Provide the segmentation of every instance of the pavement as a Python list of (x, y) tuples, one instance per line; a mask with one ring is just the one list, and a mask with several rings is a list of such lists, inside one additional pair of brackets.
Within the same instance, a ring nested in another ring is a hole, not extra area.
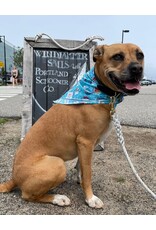
[(23, 89), (21, 85), (17, 86), (7, 85), (9, 86), (0, 86), (0, 117), (4, 117), (15, 118), (21, 117), (22, 109), (22, 93)]
[(156, 85), (152, 85), (150, 86), (142, 86), (142, 87), (139, 94), (134, 96), (129, 96), (125, 97), (123, 102), (117, 106), (117, 111), (121, 124), (139, 127), (154, 128), (156, 128)]
[[(134, 96), (129, 96), (125, 97), (123, 102), (117, 106), (117, 111), (121, 124), (139, 127), (156, 128), (156, 85), (152, 85), (150, 86), (143, 86), (139, 94)], [(14, 118), (21, 117), (22, 109), (22, 86), (0, 86), (0, 117), (7, 117)]]

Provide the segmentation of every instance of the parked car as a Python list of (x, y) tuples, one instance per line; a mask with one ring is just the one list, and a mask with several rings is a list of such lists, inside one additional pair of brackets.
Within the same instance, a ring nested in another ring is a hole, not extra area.
[(0, 75), (0, 83), (4, 85), (9, 84), (7, 83), (12, 83), (12, 79), (11, 74), (8, 73), (4, 76)]
[(11, 73), (9, 73), (6, 75), (7, 81), (7, 83), (12, 83), (12, 80)]
[(2, 77), (0, 75), (0, 84), (2, 84), (3, 80), (2, 82)]
[[(7, 75), (5, 77), (1, 75), (0, 76), (0, 85), (12, 84), (12, 78), (11, 73), (7, 73)], [(20, 74), (18, 78), (18, 83), (21, 84), (23, 83), (23, 76)]]
[(156, 84), (156, 81), (155, 80), (151, 80), (152, 84)]
[(141, 82), (142, 87), (144, 85), (149, 86), (147, 85), (152, 85), (152, 82), (149, 80), (145, 79), (144, 78)]

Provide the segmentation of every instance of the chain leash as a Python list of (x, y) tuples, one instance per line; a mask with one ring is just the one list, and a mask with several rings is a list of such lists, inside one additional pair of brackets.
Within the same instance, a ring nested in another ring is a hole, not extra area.
[(129, 156), (125, 146), (125, 143), (122, 131), (122, 128), (120, 122), (118, 118), (118, 116), (115, 110), (115, 103), (116, 99), (115, 96), (113, 97), (111, 97), (111, 103), (110, 101), (111, 109), (110, 114), (114, 124), (116, 133), (117, 135), (118, 141), (120, 144), (122, 149), (129, 164), (134, 174), (138, 180), (142, 185), (146, 191), (150, 193), (152, 197), (156, 200), (156, 194), (149, 189), (148, 187), (143, 181), (138, 174), (135, 168), (134, 167), (132, 162)]

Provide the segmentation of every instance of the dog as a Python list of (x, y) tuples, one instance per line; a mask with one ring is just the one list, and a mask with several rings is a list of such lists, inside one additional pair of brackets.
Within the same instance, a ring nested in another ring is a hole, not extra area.
[[(113, 44), (111, 45), (101, 45), (96, 47), (93, 53), (93, 58), (95, 65), (77, 84), (58, 100), (55, 103), (30, 129), (16, 151), (13, 165), (12, 178), (7, 182), (0, 184), (0, 192), (9, 192), (16, 187), (20, 188), (22, 194), (22, 198), (28, 201), (50, 203), (62, 206), (70, 205), (70, 200), (67, 196), (58, 194), (48, 194), (49, 190), (54, 188), (65, 181), (66, 173), (65, 161), (71, 160), (78, 157), (81, 175), (81, 184), (84, 194), (86, 203), (93, 208), (103, 208), (103, 202), (92, 192), (91, 177), (91, 169), (92, 155), (94, 148), (105, 136), (109, 129), (111, 122), (111, 116), (112, 104), (114, 109), (119, 102), (121, 102), (125, 95), (134, 95), (140, 92), (140, 82), (143, 77), (144, 59), (144, 55), (141, 49), (136, 44)], [(81, 98), (78, 97), (79, 93)], [(114, 102), (112, 103), (112, 97)]]

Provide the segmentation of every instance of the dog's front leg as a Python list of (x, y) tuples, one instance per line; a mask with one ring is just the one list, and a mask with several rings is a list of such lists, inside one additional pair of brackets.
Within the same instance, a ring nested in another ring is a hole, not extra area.
[(93, 208), (101, 208), (103, 207), (103, 203), (98, 197), (93, 194), (91, 183), (91, 166), (92, 154), (94, 146), (94, 145), (87, 140), (82, 139), (78, 141), (78, 155), (80, 164), (81, 176), (81, 185), (85, 195), (86, 199), (87, 200), (85, 200), (88, 205)]

